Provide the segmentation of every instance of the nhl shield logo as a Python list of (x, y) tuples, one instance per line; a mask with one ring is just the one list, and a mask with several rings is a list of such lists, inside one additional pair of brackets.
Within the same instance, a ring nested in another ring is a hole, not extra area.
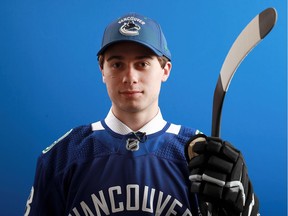
[(128, 140), (127, 138), (126, 145), (126, 149), (132, 151), (137, 151), (139, 148), (139, 141), (138, 139), (130, 138)]
[(122, 35), (129, 36), (134, 36), (139, 35), (139, 31), (141, 28), (140, 26), (134, 23), (134, 21), (129, 21), (127, 24), (126, 22), (120, 27), (119, 31)]

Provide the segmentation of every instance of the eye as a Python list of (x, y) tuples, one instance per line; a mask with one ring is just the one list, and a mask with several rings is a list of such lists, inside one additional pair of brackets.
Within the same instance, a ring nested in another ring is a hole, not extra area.
[(150, 63), (149, 65), (149, 62), (145, 61), (141, 61), (143, 62), (138, 62), (137, 66), (140, 68), (145, 68), (149, 67)]
[(111, 64), (111, 66), (112, 68), (117, 69), (121, 68), (122, 65), (121, 62), (115, 62)]

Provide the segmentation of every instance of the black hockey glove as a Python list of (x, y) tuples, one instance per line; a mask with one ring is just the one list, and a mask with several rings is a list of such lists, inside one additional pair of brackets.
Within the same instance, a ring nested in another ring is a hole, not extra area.
[(252, 185), (249, 179), (246, 166), (241, 152), (233, 147), (230, 143), (214, 137), (207, 137), (201, 133), (191, 138), (187, 144), (186, 151), (187, 160), (189, 161), (189, 169), (190, 173), (189, 178), (191, 182), (191, 193), (198, 193), (201, 201), (210, 203), (214, 206), (218, 206), (219, 210), (218, 215), (225, 216), (254, 216), (258, 215), (259, 203), (257, 198), (254, 193)]

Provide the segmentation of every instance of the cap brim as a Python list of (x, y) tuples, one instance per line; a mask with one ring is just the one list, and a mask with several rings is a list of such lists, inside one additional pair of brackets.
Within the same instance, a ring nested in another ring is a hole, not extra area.
[(164, 56), (168, 58), (169, 59), (171, 59), (167, 56), (163, 55), (163, 53), (158, 50), (154, 47), (144, 42), (138, 40), (128, 39), (130, 40), (125, 40), (121, 39), (123, 40), (117, 40), (107, 44), (100, 49), (97, 54), (97, 56), (98, 56), (104, 53), (108, 47), (114, 44), (122, 42), (134, 42), (142, 45), (148, 48), (154, 52), (157, 56)]

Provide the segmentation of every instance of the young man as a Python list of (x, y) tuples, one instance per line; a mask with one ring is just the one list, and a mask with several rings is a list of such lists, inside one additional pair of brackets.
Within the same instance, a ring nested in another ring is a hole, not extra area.
[(158, 104), (159, 95), (162, 83), (168, 79), (172, 67), (171, 60), (171, 55), (164, 36), (159, 24), (147, 17), (130, 13), (111, 23), (105, 30), (101, 48), (98, 53), (100, 70), (112, 104), (111, 108), (106, 118), (92, 124), (75, 128), (71, 130), (45, 150), (38, 160), (34, 184), (27, 202), (25, 215), (67, 215), (71, 216), (90, 215), (210, 215), (212, 209), (214, 215), (258, 215), (258, 202), (247, 174), (246, 167), (241, 153), (230, 144), (219, 139), (204, 136), (194, 129), (166, 122), (162, 117)]

